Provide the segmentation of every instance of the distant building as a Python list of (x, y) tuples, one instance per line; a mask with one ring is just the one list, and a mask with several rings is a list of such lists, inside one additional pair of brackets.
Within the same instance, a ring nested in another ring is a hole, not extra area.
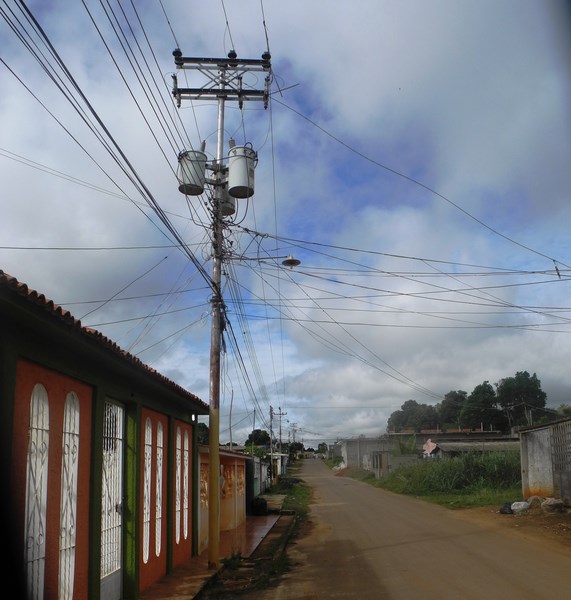
[(420, 432), (410, 432), (388, 433), (378, 437), (371, 438), (363, 436), (352, 438), (341, 439), (329, 448), (329, 456), (334, 457), (341, 457), (343, 464), (348, 468), (359, 468), (373, 472), (377, 478), (384, 477), (399, 467), (416, 463), (424, 457), (454, 457), (463, 452), (478, 451), (506, 451), (512, 449), (519, 449), (519, 438), (516, 434), (507, 436), (497, 432), (469, 431), (443, 432), (439, 430), (428, 430)]
[(423, 446), (423, 457), (432, 458), (453, 458), (468, 453), (500, 452), (519, 451), (520, 447), (519, 439), (514, 438), (503, 441), (482, 439), (475, 441), (470, 440), (452, 441), (435, 441), (428, 439)]
[(343, 439), (337, 441), (330, 450), (331, 456), (340, 456), (346, 468), (359, 468), (373, 472), (377, 478), (384, 477), (398, 467), (413, 463), (418, 462), (420, 451), (412, 454), (400, 454), (398, 450), (395, 451), (395, 442), (385, 435), (373, 438), (362, 437)]

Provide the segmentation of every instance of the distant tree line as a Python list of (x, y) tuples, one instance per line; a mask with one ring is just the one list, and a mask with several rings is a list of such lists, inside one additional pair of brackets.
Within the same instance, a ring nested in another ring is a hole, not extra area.
[(477, 430), (482, 429), (506, 432), (517, 426), (525, 426), (552, 420), (564, 416), (571, 416), (571, 407), (562, 404), (557, 411), (546, 410), (546, 394), (541, 388), (541, 383), (536, 374), (531, 375), (526, 371), (522, 371), (503, 379), (493, 385), (487, 380), (476, 386), (470, 394), (461, 390), (454, 390), (447, 393), (442, 401), (435, 405), (422, 404), (412, 400), (406, 401), (399, 410), (393, 412), (388, 419), (388, 430), (397, 432), (405, 430), (411, 431), (430, 430)]
[[(274, 452), (277, 452), (278, 446), (278, 440), (274, 437), (271, 438), (269, 433), (265, 430), (261, 429), (254, 429), (248, 436), (244, 443), (244, 447), (245, 451), (259, 457), (264, 457), (268, 455), (271, 446), (273, 443)], [(312, 448), (306, 448), (302, 442), (283, 442), (281, 446), (283, 452), (294, 455), (298, 452), (317, 452)], [(208, 445), (209, 441), (209, 429), (207, 424), (200, 422), (197, 428), (197, 439), (199, 444), (204, 445)], [(318, 446), (317, 453), (327, 454), (328, 449), (328, 444), (322, 441)], [(229, 447), (235, 447), (240, 446), (236, 443), (227, 442), (224, 446)]]

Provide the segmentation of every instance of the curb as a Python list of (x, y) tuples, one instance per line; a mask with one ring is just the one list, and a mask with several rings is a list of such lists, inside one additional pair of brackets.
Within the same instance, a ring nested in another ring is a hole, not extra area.
[[(279, 518), (249, 557), (238, 557), (239, 562), (252, 561), (260, 561), (267, 560), (274, 561), (284, 554), (287, 545), (290, 540), (297, 520), (295, 511), (280, 511)], [(193, 599), (200, 600), (211, 585), (215, 584), (220, 575), (230, 568), (225, 564), (223, 564), (205, 580)], [(279, 539), (274, 550), (267, 556), (256, 556), (256, 554), (263, 554), (263, 544), (273, 544), (277, 541), (271, 537), (279, 537)], [(280, 529), (283, 524), (284, 529), (276, 535), (272, 536), (272, 533), (276, 534), (276, 530)]]

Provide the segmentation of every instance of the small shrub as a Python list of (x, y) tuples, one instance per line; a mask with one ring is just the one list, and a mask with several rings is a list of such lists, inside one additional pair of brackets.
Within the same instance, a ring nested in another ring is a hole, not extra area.
[(379, 486), (392, 491), (410, 495), (425, 496), (469, 492), (473, 492), (480, 489), (511, 489), (520, 484), (521, 477), (519, 452), (501, 452), (479, 453), (465, 453), (454, 459), (428, 459), (414, 465), (402, 467), (380, 481)]

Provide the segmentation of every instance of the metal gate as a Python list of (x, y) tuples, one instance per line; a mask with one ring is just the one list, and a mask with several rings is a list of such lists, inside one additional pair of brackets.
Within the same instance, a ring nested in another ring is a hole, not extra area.
[(120, 600), (122, 593), (122, 554), (123, 478), (124, 444), (124, 410), (122, 406), (106, 401), (104, 413), (103, 444), (102, 489), (101, 553), (101, 592), (100, 597), (106, 600)]
[(558, 423), (553, 425), (551, 438), (552, 450), (554, 493), (568, 504), (571, 502), (571, 420), (566, 422)]

